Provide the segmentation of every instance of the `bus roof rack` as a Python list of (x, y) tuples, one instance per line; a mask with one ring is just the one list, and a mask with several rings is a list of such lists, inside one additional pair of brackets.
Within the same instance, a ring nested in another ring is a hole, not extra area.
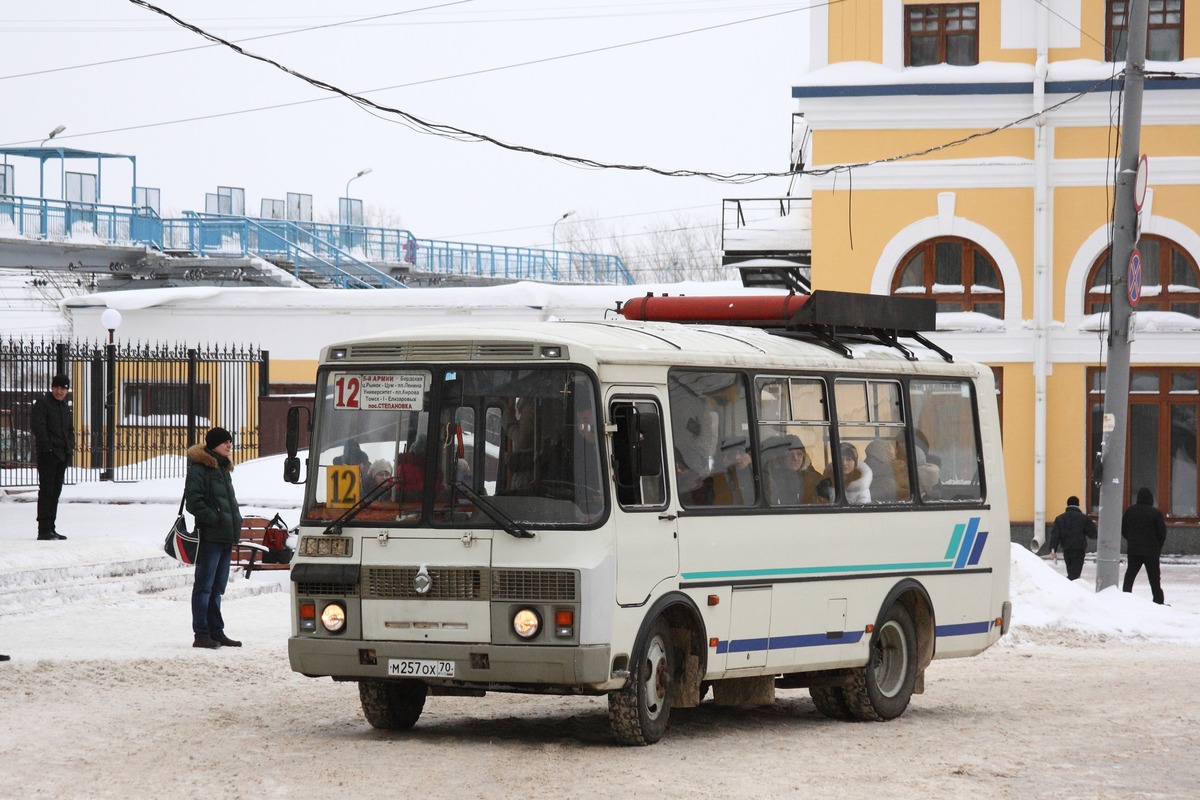
[(952, 355), (923, 336), (921, 332), (936, 331), (936, 301), (930, 298), (886, 296), (822, 290), (808, 295), (714, 296), (646, 296), (629, 300), (618, 308), (619, 313), (632, 320), (759, 327), (782, 336), (814, 339), (847, 357), (853, 356), (847, 344), (851, 341), (875, 341), (898, 350), (911, 361), (917, 356), (899, 340), (910, 339), (937, 353), (948, 362), (954, 361)]

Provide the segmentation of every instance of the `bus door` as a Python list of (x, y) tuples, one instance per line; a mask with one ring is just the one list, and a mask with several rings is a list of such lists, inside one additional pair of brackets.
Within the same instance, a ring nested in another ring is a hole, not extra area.
[(678, 537), (676, 515), (669, 513), (665, 465), (663, 400), (658, 392), (644, 388), (610, 387), (606, 399), (609, 419), (615, 427), (611, 437), (616, 503), (614, 518), (617, 566), (616, 595), (619, 605), (636, 605), (646, 602), (657, 585), (676, 576), (678, 572)]

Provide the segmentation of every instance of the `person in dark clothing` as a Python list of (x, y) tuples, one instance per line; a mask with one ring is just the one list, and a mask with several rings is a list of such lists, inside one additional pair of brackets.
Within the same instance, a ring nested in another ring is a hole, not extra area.
[(67, 376), (58, 373), (52, 380), (50, 391), (36, 401), (33, 407), (31, 425), (35, 441), (39, 483), (37, 512), (38, 540), (63, 540), (68, 538), (56, 531), (57, 509), (64, 483), (66, 471), (74, 450), (74, 430), (71, 406), (66, 401), (70, 385)]
[(1057, 562), (1057, 550), (1061, 547), (1066, 565), (1068, 579), (1073, 581), (1079, 578), (1082, 571), (1088, 539), (1096, 539), (1098, 534), (1096, 525), (1090, 517), (1081, 511), (1078, 497), (1069, 496), (1066, 510), (1056, 518), (1052, 526), (1048, 542), (1049, 550)]
[(195, 577), (191, 601), (194, 638), (193, 646), (198, 648), (241, 647), (241, 642), (226, 637), (221, 609), (221, 599), (227, 585), (233, 546), (239, 539), (242, 521), (231, 478), (233, 467), (230, 457), (232, 449), (232, 435), (225, 429), (217, 427), (207, 431), (204, 446), (194, 445), (186, 451), (189, 462), (185, 485), (186, 509), (194, 516), (200, 539), (195, 564)]
[(1164, 596), (1160, 580), (1160, 556), (1167, 536), (1164, 516), (1154, 505), (1153, 494), (1149, 488), (1143, 487), (1138, 490), (1136, 502), (1125, 511), (1122, 519), (1121, 536), (1127, 540), (1127, 569), (1123, 584), (1123, 592), (1131, 592), (1136, 577), (1144, 564), (1151, 589), (1154, 604), (1164, 604)]

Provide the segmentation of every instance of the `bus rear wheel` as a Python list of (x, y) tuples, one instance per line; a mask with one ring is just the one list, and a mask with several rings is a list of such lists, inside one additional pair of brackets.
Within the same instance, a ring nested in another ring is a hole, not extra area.
[(427, 692), (425, 684), (420, 681), (406, 680), (363, 680), (359, 682), (360, 703), (365, 717), (372, 727), (385, 730), (407, 730), (413, 727), (421, 715), (425, 701)]
[(900, 716), (908, 706), (914, 689), (917, 664), (917, 652), (915, 628), (910, 612), (902, 604), (896, 603), (889, 608), (871, 639), (869, 660), (865, 667), (853, 670), (853, 684), (843, 690), (850, 713), (855, 719), (867, 721), (886, 721)]
[(670, 717), (670, 693), (677, 657), (672, 646), (670, 626), (660, 616), (651, 626), (631, 665), (629, 678), (622, 689), (609, 693), (608, 716), (611, 730), (619, 743), (629, 745), (644, 745), (656, 743), (665, 732)]
[(826, 686), (822, 687), (810, 687), (809, 692), (816, 708), (822, 715), (831, 719), (848, 720), (853, 718), (843, 689), (839, 686)]

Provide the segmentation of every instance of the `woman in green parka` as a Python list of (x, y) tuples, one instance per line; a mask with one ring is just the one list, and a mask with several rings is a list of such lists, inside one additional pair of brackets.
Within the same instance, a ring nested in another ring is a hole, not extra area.
[(232, 449), (232, 435), (225, 429), (217, 427), (207, 431), (204, 446), (194, 445), (186, 451), (189, 462), (185, 486), (186, 508), (195, 518), (200, 540), (195, 563), (195, 580), (191, 599), (194, 637), (193, 647), (212, 648), (224, 646), (240, 647), (242, 643), (225, 636), (221, 600), (227, 584), (233, 547), (239, 539), (242, 521), (231, 478), (233, 467), (230, 457)]

